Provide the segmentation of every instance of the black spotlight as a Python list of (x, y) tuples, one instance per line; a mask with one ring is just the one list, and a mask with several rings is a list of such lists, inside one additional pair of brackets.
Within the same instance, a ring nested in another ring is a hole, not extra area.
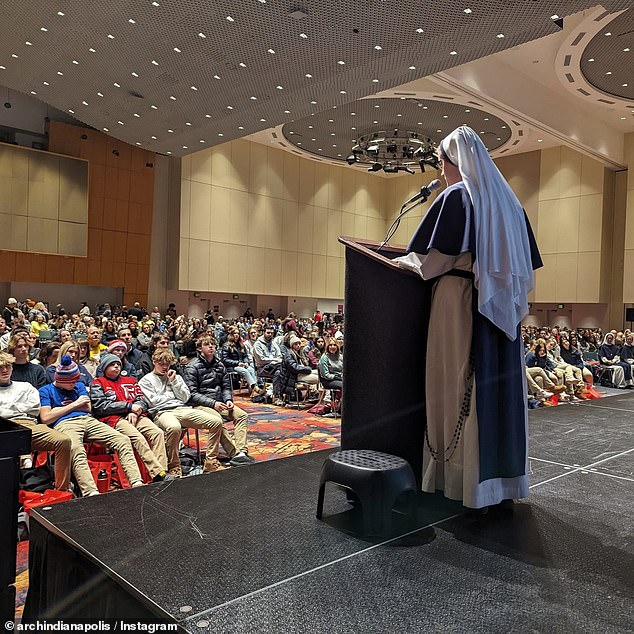
[(421, 170), (421, 173), (424, 173), (425, 171), (425, 161), (424, 159), (420, 159), (419, 161), (419, 165)]
[(402, 153), (403, 158), (413, 159), (414, 155), (414, 149), (413, 147), (409, 145), (405, 145), (403, 148)]
[(397, 150), (397, 145), (394, 143), (390, 143), (392, 144), (388, 144), (386, 148), (387, 153), (392, 154), (396, 154)]
[(12, 104), (8, 101), (4, 103), (4, 107), (8, 109), (12, 108)]
[(120, 153), (118, 149), (114, 149), (112, 152), (112, 154), (118, 157), (120, 154)]
[(399, 167), (395, 165), (387, 164), (383, 166), (383, 169), (385, 173), (398, 173), (399, 169)]
[(383, 167), (381, 163), (375, 162), (369, 169), (368, 167), (368, 172), (375, 172), (379, 171), (384, 168)]
[(148, 162), (144, 165), (148, 168), (153, 168), (153, 164), (152, 162)]
[(564, 26), (564, 18), (562, 17), (553, 17), (552, 19), (554, 24), (560, 29), (563, 30)]
[(352, 165), (358, 162), (358, 160), (357, 155), (353, 153), (346, 158), (348, 165)]
[(88, 138), (89, 137), (85, 134), (82, 134), (80, 138), (82, 139), (80, 140), (87, 140)]

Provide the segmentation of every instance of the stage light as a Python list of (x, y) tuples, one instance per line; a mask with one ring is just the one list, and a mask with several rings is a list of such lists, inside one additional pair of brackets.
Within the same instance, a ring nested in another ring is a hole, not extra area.
[(396, 154), (397, 152), (397, 146), (395, 143), (391, 143), (387, 145), (386, 150), (388, 154)]
[(382, 168), (383, 170), (383, 165), (380, 163), (374, 163), (369, 169), (368, 167), (368, 172), (376, 172), (381, 170)]
[(353, 153), (346, 158), (346, 160), (349, 165), (352, 165), (358, 162), (358, 158), (356, 154), (354, 153)]
[(397, 165), (388, 164), (386, 163), (383, 167), (383, 171), (386, 173), (397, 173), (399, 170), (399, 166)]
[(409, 145), (404, 145), (402, 151), (402, 157), (405, 158), (412, 159), (414, 156), (414, 149), (413, 147)]

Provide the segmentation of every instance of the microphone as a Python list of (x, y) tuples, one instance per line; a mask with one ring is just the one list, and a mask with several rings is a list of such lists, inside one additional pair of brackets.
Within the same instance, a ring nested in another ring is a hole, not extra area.
[(418, 201), (423, 197), (425, 201), (428, 199), (432, 192), (440, 188), (441, 186), (441, 182), (439, 179), (435, 179), (428, 184), (429, 185), (424, 185), (418, 193), (408, 200), (406, 204), (409, 204)]

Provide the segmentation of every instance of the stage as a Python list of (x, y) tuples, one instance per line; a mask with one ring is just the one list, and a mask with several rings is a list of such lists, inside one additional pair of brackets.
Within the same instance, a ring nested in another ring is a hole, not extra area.
[[(156, 616), (189, 632), (419, 632), (625, 632), (634, 629), (632, 510), (634, 506), (634, 394), (624, 392), (618, 396), (529, 412), (531, 495), (511, 512), (497, 511), (477, 518), (467, 514), (462, 506), (436, 495), (420, 495), (417, 527), (402, 525), (393, 537), (380, 540), (361, 539), (340, 529), (351, 516), (344, 494), (330, 484), (326, 490), (325, 523), (315, 519), (319, 473), (327, 452), (318, 452), (62, 504), (32, 514), (31, 588), (24, 618)], [(437, 537), (425, 545), (422, 527), (433, 526)]]

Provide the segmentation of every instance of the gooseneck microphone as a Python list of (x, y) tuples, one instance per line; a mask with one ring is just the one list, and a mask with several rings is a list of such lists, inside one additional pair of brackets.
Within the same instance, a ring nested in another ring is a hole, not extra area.
[(421, 187), (420, 191), (403, 204), (398, 215), (388, 230), (385, 238), (377, 250), (378, 253), (389, 241), (398, 229), (402, 217), (410, 211), (420, 203), (426, 202), (433, 191), (438, 190), (442, 184), (439, 179), (435, 179), (427, 185)]

